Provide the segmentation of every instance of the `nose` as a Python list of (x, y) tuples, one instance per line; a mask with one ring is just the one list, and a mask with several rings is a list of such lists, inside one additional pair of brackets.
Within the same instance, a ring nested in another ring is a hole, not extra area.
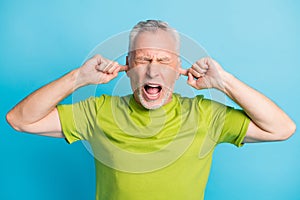
[(149, 78), (154, 78), (158, 76), (159, 74), (159, 67), (158, 65), (154, 63), (150, 63), (147, 67), (147, 73), (146, 73)]

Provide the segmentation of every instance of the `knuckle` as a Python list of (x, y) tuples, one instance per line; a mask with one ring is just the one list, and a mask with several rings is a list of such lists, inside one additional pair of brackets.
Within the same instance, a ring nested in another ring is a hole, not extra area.
[(196, 70), (197, 68), (197, 64), (195, 64), (197, 63), (193, 64), (191, 68), (192, 70)]
[(199, 78), (201, 76), (200, 73), (199, 73), (195, 71), (192, 73), (194, 77)]
[(106, 68), (107, 68), (107, 64), (105, 63), (101, 63), (98, 68), (99, 70), (105, 72)]
[(97, 59), (101, 60), (104, 58), (99, 54), (97, 54), (93, 56), (93, 58), (99, 60)]
[(113, 73), (114, 72), (114, 68), (110, 68), (108, 71), (108, 73)]

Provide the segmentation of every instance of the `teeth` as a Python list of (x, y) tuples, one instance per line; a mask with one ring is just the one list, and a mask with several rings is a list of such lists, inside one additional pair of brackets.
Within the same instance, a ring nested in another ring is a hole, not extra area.
[(155, 97), (159, 95), (159, 93), (151, 94), (148, 93), (149, 96), (151, 96)]
[(148, 86), (153, 87), (159, 87), (159, 85), (156, 85), (148, 84)]

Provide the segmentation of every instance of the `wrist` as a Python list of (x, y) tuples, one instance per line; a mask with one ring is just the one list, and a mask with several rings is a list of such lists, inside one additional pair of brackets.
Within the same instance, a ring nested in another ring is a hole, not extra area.
[(76, 68), (78, 69), (75, 69), (70, 72), (72, 81), (73, 83), (74, 90), (78, 89), (79, 88), (89, 84), (89, 83), (84, 77), (81, 72), (81, 68)]
[(80, 79), (80, 72), (78, 67), (77, 69), (75, 69), (70, 72), (69, 72), (68, 76), (69, 74), (69, 81), (73, 84), (71, 84), (73, 88), (73, 92), (74, 91), (79, 88), (85, 86), (83, 85), (87, 85), (81, 77)]
[(225, 71), (222, 71), (220, 75), (221, 79), (218, 83), (216, 89), (217, 89), (225, 93), (226, 94), (228, 94), (228, 92), (230, 89), (230, 83), (231, 85), (233, 78), (234, 80), (234, 76), (231, 74)]

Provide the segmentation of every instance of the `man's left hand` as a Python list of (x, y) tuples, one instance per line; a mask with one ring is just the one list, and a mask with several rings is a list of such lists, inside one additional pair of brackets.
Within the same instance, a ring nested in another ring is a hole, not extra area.
[(205, 57), (197, 61), (193, 64), (191, 68), (187, 69), (180, 69), (180, 73), (183, 75), (188, 76), (188, 78), (187, 83), (196, 89), (200, 90), (202, 89), (211, 88), (215, 88), (221, 90), (225, 89), (224, 88), (222, 77), (224, 77), (221, 75), (225, 72), (221, 66), (216, 61), (209, 57)]

